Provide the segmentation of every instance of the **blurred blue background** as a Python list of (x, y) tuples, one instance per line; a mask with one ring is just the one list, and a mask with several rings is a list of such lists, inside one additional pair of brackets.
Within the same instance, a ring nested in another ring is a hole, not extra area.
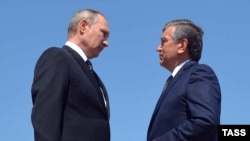
[(112, 141), (128, 141), (132, 140), (145, 141), (149, 122), (156, 103), (160, 95), (164, 82), (170, 73), (159, 65), (159, 58), (156, 48), (160, 42), (160, 38), (164, 24), (170, 20), (180, 18), (188, 18), (203, 28), (204, 32), (204, 47), (201, 62), (210, 65), (216, 73), (220, 81), (222, 94), (222, 103), (221, 124), (250, 124), (250, 104), (249, 100), (250, 80), (250, 68), (249, 63), (250, 57), (249, 53), (250, 49), (249, 41), (250, 37), (250, 1), (246, 0), (235, 1), (229, 0), (211, 1), (185, 0), (176, 0), (174, 1), (162, 0), (135, 1), (131, 0), (116, 0), (112, 1), (104, 0), (86, 0), (82, 1), (78, 0), (73, 1), (59, 0), (38, 0), (34, 1), (30, 0), (0, 0), (0, 6), (0, 100), (0, 110), (1, 114), (0, 119), (0, 141), (33, 141), (33, 129), (30, 116), (32, 105), (30, 92), (33, 76), (34, 67), (37, 60), (43, 51), (49, 47), (54, 46), (61, 47), (66, 41), (68, 23), (75, 12), (80, 9), (87, 8), (95, 9), (101, 11), (107, 18), (109, 23), (110, 29), (109, 47), (105, 49), (99, 57), (92, 60), (95, 69), (104, 82), (108, 90), (110, 99), (111, 109), (111, 121), (110, 119)]

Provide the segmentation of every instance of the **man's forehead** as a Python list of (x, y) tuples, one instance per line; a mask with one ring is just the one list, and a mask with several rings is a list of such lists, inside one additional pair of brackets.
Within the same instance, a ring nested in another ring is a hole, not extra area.
[(107, 24), (107, 19), (102, 15), (98, 14), (97, 17), (98, 18), (97, 23), (99, 21), (106, 22)]
[(163, 31), (162, 36), (163, 37), (168, 36), (172, 36), (172, 34), (175, 30), (175, 27), (174, 26), (170, 26), (168, 27)]
[(173, 33), (174, 32), (176, 27), (174, 26), (168, 26), (168, 28), (167, 26), (163, 32), (164, 33)]

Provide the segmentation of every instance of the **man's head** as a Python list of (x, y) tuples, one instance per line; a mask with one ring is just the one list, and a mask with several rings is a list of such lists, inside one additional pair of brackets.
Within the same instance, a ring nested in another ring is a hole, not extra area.
[(104, 15), (97, 11), (89, 9), (85, 9), (77, 12), (73, 17), (69, 25), (68, 30), (68, 40), (78, 45), (84, 52), (89, 59), (97, 57), (102, 50), (106, 47), (108, 46), (108, 42), (109, 30), (108, 23)]
[(202, 39), (203, 33), (202, 29), (189, 20), (185, 19), (177, 19), (179, 20), (174, 20), (169, 22), (164, 26), (162, 35), (161, 39), (161, 43), (157, 48), (157, 50), (160, 54), (160, 64), (172, 72), (175, 67), (182, 62), (186, 60), (190, 59), (197, 62), (199, 61), (201, 57), (202, 47)]

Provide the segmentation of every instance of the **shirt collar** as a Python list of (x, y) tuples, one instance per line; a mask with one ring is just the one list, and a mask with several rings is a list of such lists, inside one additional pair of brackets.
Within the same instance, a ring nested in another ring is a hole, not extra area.
[(184, 65), (186, 63), (191, 60), (187, 60), (183, 62), (176, 66), (177, 67), (173, 70), (172, 75), (174, 78), (175, 76), (178, 72)]
[(68, 46), (78, 53), (84, 61), (87, 61), (88, 58), (87, 57), (81, 48), (74, 43), (73, 43), (69, 41), (68, 41), (64, 44)]

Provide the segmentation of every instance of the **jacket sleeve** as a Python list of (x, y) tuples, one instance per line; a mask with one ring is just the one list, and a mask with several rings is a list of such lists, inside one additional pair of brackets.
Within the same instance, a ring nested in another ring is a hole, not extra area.
[(69, 69), (67, 66), (67, 62), (63, 53), (62, 49), (56, 48), (50, 48), (43, 53), (36, 64), (31, 93), (32, 91), (32, 97), (33, 105), (31, 117), (33, 126), (34, 127), (35, 141), (61, 141), (61, 136), (63, 125), (63, 114), (67, 95), (67, 91), (69, 79)]
[(181, 125), (173, 129), (166, 133), (162, 136), (156, 139), (156, 141), (201, 141), (205, 141), (211, 139), (211, 136), (215, 136), (217, 133), (217, 126), (220, 122), (221, 100), (221, 93), (219, 83), (217, 78), (215, 74), (211, 68), (205, 65), (198, 65), (191, 74), (186, 88), (186, 98), (187, 104), (188, 120), (184, 121)]

